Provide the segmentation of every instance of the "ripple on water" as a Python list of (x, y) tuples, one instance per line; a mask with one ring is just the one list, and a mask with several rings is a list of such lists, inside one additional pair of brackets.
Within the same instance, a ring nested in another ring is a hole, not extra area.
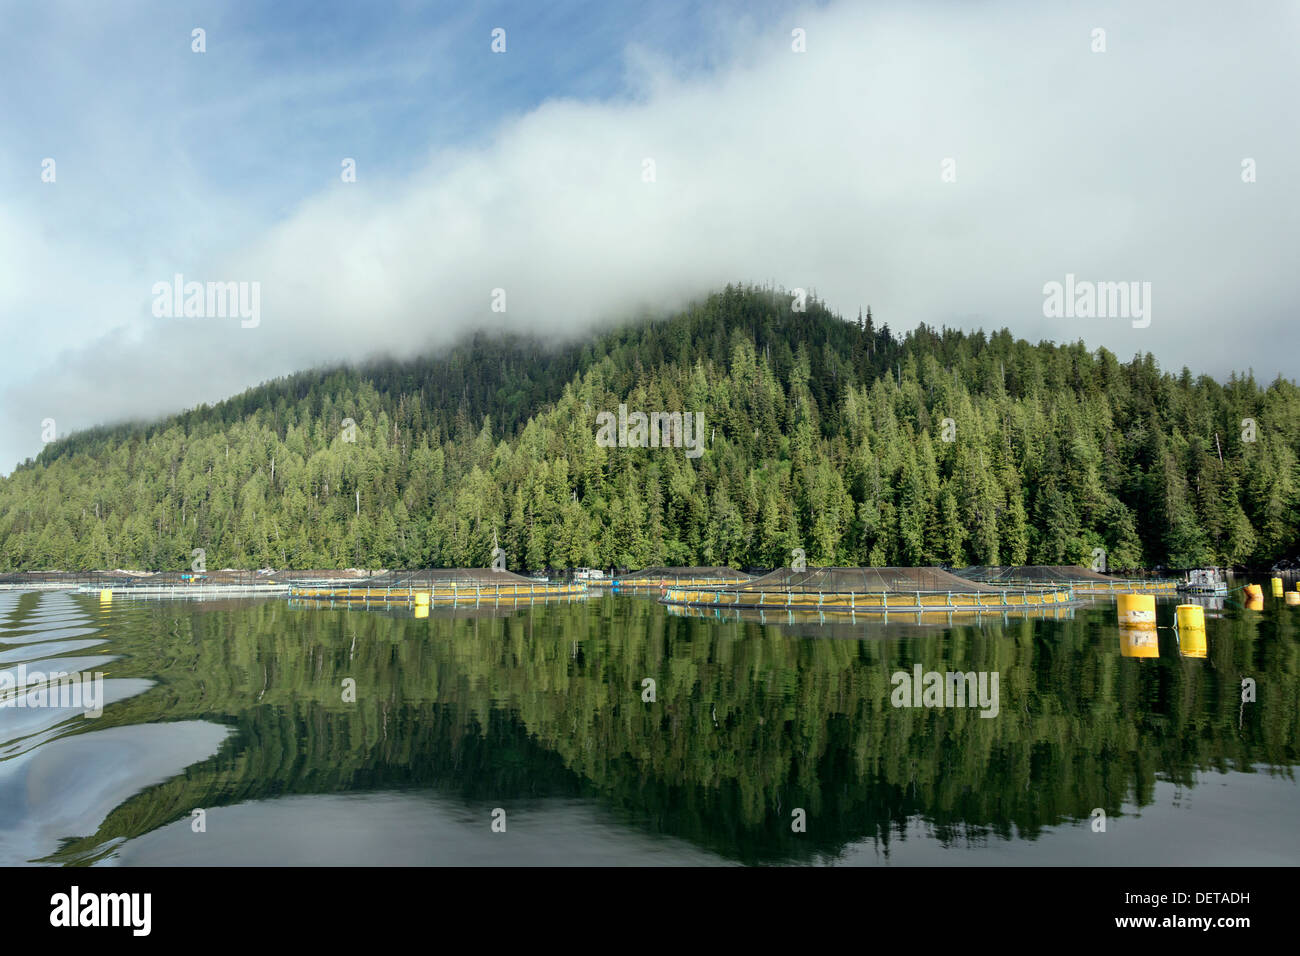
[(32, 643), (40, 641), (59, 640), (82, 637), (98, 633), (100, 628), (92, 627), (62, 627), (58, 628), (34, 629), (28, 628), (7, 632), (0, 632), (0, 644), (17, 644)]
[[(188, 765), (212, 755), (230, 731), (223, 726), (202, 721), (112, 727), (92, 731), (88, 722), (110, 704), (144, 693), (158, 682), (145, 677), (103, 678), (86, 698), (86, 684), (77, 687), (77, 697), (54, 697), (54, 706), (27, 706), (27, 694), (42, 686), (52, 690), (58, 686), (45, 680), (23, 688), (23, 706), (16, 706), (20, 695), (13, 687), (4, 695), (0, 709), (0, 863), (36, 861), (56, 851), (65, 840), (92, 835), (112, 809), (142, 789), (168, 779)], [(120, 656), (76, 653), (107, 643), (81, 607), (63, 595), (42, 595), (40, 602), (24, 609), (15, 599), (0, 604), (0, 613), (10, 612), (0, 632), (0, 677), (8, 684), (54, 673), (91, 677)]]
[(230, 732), (229, 728), (205, 721), (184, 721), (172, 723), (125, 726), (63, 737), (9, 760), (0, 761), (0, 862), (37, 861), (54, 853), (65, 839), (93, 835), (108, 814), (133, 794), (171, 778), (188, 766), (215, 754)]

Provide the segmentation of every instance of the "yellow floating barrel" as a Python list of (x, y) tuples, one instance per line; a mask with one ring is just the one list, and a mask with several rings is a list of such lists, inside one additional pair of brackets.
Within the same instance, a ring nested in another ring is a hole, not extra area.
[(430, 592), (416, 592), (414, 596), (414, 603), (416, 607), (428, 607), (430, 603)]
[(1262, 586), (1257, 584), (1249, 584), (1244, 587), (1245, 599), (1245, 609), (1250, 610), (1259, 611), (1263, 610), (1263, 595)]
[(1202, 629), (1186, 629), (1180, 630), (1178, 635), (1180, 652), (1183, 657), (1203, 659), (1207, 657), (1207, 639), (1206, 632)]
[(111, 603), (113, 596), (112, 590), (106, 588), (100, 590), (99, 598), (101, 603)]
[(1191, 604), (1181, 604), (1176, 607), (1176, 619), (1178, 630), (1178, 640), (1180, 653), (1183, 657), (1194, 658), (1205, 658), (1207, 654), (1207, 639), (1205, 630), (1204, 609), (1201, 605)]
[(1273, 596), (1278, 597), (1282, 596), (1283, 592), (1283, 580), (1279, 577), (1273, 577), (1271, 581)]
[(1300, 605), (1300, 591), (1293, 591), (1291, 592), (1286, 592), (1285, 599), (1286, 604), (1291, 606)]
[(1155, 597), (1150, 595), (1122, 593), (1117, 595), (1118, 607), (1118, 619), (1121, 626), (1125, 625), (1154, 628), (1156, 623)]
[(1121, 624), (1119, 628), (1120, 636), (1120, 648), (1122, 657), (1151, 659), (1159, 657), (1158, 632), (1154, 627), (1141, 625), (1125, 625)]

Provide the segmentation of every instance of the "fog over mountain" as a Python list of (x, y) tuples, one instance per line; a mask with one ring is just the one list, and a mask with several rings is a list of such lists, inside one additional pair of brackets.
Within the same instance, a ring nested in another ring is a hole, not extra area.
[[(1294, 4), (1120, 3), (1077, 11), (1023, 3), (830, 5), (740, 7), (672, 25), (659, 13), (601, 23), (606, 67), (566, 87), (544, 71), (580, 41), (538, 15), (516, 22), (490, 6), (431, 27), (409, 11), (341, 56), (306, 22), (297, 47), (218, 7), (179, 11), (153, 4), (120, 11), (54, 4), (10, 13), (0, 36), (0, 79), (23, 100), (0, 123), (0, 337), (0, 472), (40, 450), (44, 419), (58, 431), (178, 410), (305, 367), (379, 353), (406, 355), (447, 345), (469, 330), (504, 327), (565, 339), (640, 312), (661, 313), (734, 280), (811, 290), (848, 318), (866, 306), (897, 331), (924, 322), (1107, 347), (1124, 359), (1149, 350), (1164, 368), (1294, 378), (1300, 365), (1293, 287), (1300, 136), (1293, 121), (1300, 11)], [(1082, 281), (1150, 283), (1149, 326), (1121, 318), (1045, 317), (1044, 286), (1073, 276)], [(156, 317), (155, 284), (183, 280), (259, 283), (259, 319)], [(205, 27), (206, 53), (191, 52), (191, 29)], [(494, 27), (507, 30), (506, 52), (491, 51)], [(44, 158), (56, 160), (56, 181), (41, 182)], [(355, 160), (356, 182), (342, 181), (346, 159)]]

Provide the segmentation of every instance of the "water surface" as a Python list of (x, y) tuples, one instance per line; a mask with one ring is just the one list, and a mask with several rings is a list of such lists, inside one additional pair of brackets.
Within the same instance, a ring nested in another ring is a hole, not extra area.
[[(0, 863), (133, 865), (423, 864), (1300, 864), (1300, 796), (1295, 781), (1300, 685), (1295, 609), (1268, 597), (1263, 611), (1210, 610), (1204, 647), (1162, 628), (1151, 641), (1119, 632), (1112, 601), (1040, 618), (986, 617), (937, 623), (758, 619), (675, 612), (642, 597), (612, 595), (518, 608), (434, 609), (431, 613), (291, 606), (282, 600), (99, 602), (93, 595), (0, 593), (0, 668), (101, 671), (108, 703), (97, 719), (66, 709), (0, 709)], [(891, 674), (923, 670), (998, 673), (999, 714), (984, 719), (979, 708), (895, 707)], [(1242, 678), (1254, 680), (1256, 700), (1242, 702)], [(1173, 601), (1160, 605), (1160, 624), (1172, 624)]]

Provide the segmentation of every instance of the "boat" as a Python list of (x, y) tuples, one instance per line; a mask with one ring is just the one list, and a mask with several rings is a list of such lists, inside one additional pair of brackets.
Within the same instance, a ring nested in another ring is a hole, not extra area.
[(603, 580), (605, 576), (603, 570), (598, 569), (578, 568), (574, 572), (574, 580), (593, 581)]
[(1226, 577), (1222, 569), (1216, 567), (1195, 569), (1188, 571), (1184, 582), (1180, 585), (1178, 590), (1182, 593), (1190, 594), (1223, 595), (1228, 593)]

